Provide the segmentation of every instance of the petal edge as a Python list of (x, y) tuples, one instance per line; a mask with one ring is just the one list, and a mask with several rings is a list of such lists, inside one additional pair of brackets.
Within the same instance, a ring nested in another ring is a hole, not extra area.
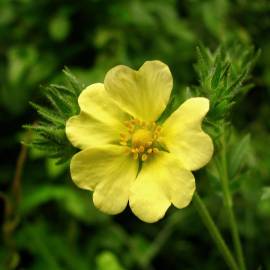
[(192, 173), (181, 167), (181, 164), (175, 156), (169, 153), (161, 152), (151, 160), (147, 161), (143, 166), (135, 182), (132, 184), (129, 202), (130, 207), (133, 213), (140, 219), (145, 222), (152, 223), (157, 221), (164, 217), (167, 210), (171, 204), (178, 208), (184, 208), (190, 203), (195, 189), (195, 180)]
[(71, 173), (72, 179), (76, 185), (83, 189), (94, 191), (93, 196), (93, 201), (96, 207), (107, 214), (116, 214), (122, 212), (125, 208), (128, 202), (130, 185), (136, 178), (138, 167), (137, 161), (133, 160), (127, 152), (127, 148), (122, 146), (108, 145), (103, 147), (89, 148), (79, 152), (71, 159)]
[(146, 121), (156, 121), (165, 108), (168, 102), (171, 92), (173, 84), (172, 76), (168, 66), (160, 61), (154, 60), (156, 61), (148, 61), (144, 63), (138, 71), (132, 69), (126, 66), (122, 65), (117, 66), (108, 71), (104, 79), (105, 90), (118, 105), (120, 107), (135, 118)]
[(165, 144), (169, 151), (177, 156), (185, 168), (192, 171), (199, 169), (208, 163), (212, 157), (214, 149), (213, 143), (211, 137), (202, 130), (201, 125), (202, 121), (209, 109), (209, 100), (205, 98), (200, 97), (188, 99), (164, 122), (162, 129), (161, 142)]

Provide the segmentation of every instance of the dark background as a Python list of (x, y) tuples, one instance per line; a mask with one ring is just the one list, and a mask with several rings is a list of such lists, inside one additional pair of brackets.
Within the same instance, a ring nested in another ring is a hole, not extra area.
[[(158, 59), (170, 65), (174, 78), (174, 88), (184, 92), (186, 86), (198, 83), (193, 67), (196, 60), (196, 46), (201, 42), (211, 49), (216, 49), (220, 43), (236, 42), (261, 48), (262, 52), (253, 72), (254, 87), (244, 99), (235, 106), (232, 119), (235, 126), (233, 140), (237, 140), (247, 133), (251, 133), (251, 143), (246, 163), (249, 168), (233, 190), (235, 194), (235, 207), (248, 269), (270, 269), (270, 136), (270, 2), (266, 0), (210, 0), (206, 1), (192, 0), (120, 1), (92, 0), (67, 1), (57, 0), (0, 0), (0, 124), (1, 128), (0, 149), (0, 213), (2, 228), (0, 243), (0, 269), (61, 269), (74, 270), (95, 269), (104, 270), (143, 269), (143, 261), (147, 261), (145, 269), (226, 269), (226, 266), (192, 205), (183, 210), (170, 209), (165, 219), (155, 224), (145, 224), (133, 216), (128, 209), (120, 215), (113, 217), (102, 214), (93, 207), (90, 194), (75, 187), (70, 178), (67, 165), (56, 166), (53, 160), (47, 158), (38, 151), (21, 146), (20, 141), (30, 135), (22, 129), (22, 125), (35, 122), (38, 116), (29, 105), (29, 100), (41, 103), (45, 103), (40, 86), (63, 81), (62, 69), (66, 65), (85, 84), (103, 81), (105, 71), (118, 64), (125, 64), (137, 69), (146, 60)], [(197, 185), (227, 241), (231, 244), (230, 236), (219, 191), (204, 172), (197, 172)]]

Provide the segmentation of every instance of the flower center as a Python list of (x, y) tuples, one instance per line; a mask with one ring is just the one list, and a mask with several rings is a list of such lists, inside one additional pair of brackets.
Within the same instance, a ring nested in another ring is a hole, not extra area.
[(132, 145), (135, 147), (140, 147), (141, 145), (145, 146), (149, 143), (152, 142), (152, 132), (150, 130), (146, 129), (138, 129), (133, 133), (131, 141), (132, 141)]
[(134, 159), (139, 159), (145, 161), (159, 151), (158, 142), (157, 140), (160, 133), (161, 127), (154, 122), (146, 123), (148, 122), (141, 121), (137, 119), (131, 119), (133, 120), (125, 121), (125, 125), (127, 129), (125, 132), (120, 133), (120, 145), (124, 145), (129, 147), (129, 150), (132, 155)]

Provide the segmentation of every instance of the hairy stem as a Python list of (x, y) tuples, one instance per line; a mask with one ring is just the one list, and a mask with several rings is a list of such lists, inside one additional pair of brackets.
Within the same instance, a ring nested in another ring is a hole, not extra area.
[(236, 220), (233, 209), (233, 206), (231, 194), (229, 188), (229, 184), (228, 169), (227, 165), (226, 148), (225, 129), (223, 132), (222, 142), (221, 159), (221, 168), (220, 175), (223, 193), (224, 200), (224, 204), (228, 215), (228, 219), (232, 236), (234, 246), (237, 258), (238, 263), (241, 270), (245, 270), (246, 269), (245, 264), (242, 247), (240, 239)]
[(208, 210), (203, 202), (197, 192), (196, 192), (193, 199), (196, 209), (201, 217), (204, 224), (208, 230), (220, 252), (228, 266), (231, 270), (238, 270), (238, 267), (234, 258), (232, 255), (221, 234), (214, 222), (208, 211)]

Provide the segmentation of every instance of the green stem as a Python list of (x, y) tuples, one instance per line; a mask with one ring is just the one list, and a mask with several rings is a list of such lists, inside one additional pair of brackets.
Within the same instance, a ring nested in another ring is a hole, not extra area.
[(205, 205), (198, 194), (196, 192), (193, 199), (196, 208), (203, 221), (214, 241), (216, 245), (223, 257), (228, 266), (231, 270), (238, 270), (238, 267), (232, 255), (225, 242), (218, 229), (210, 215)]
[(225, 129), (223, 132), (222, 142), (221, 159), (221, 166), (222, 170), (220, 173), (221, 180), (224, 198), (224, 204), (227, 211), (228, 217), (228, 219), (230, 226), (233, 242), (237, 258), (237, 260), (241, 270), (245, 270), (246, 269), (244, 259), (242, 247), (239, 235), (237, 224), (234, 213), (231, 195), (229, 188), (229, 184), (228, 169), (227, 165), (226, 148)]
[(173, 232), (173, 230), (174, 226), (178, 223), (181, 216), (176, 212), (170, 216), (168, 221), (161, 231), (159, 233), (149, 248), (144, 254), (144, 256), (139, 257), (139, 262), (142, 269), (149, 269), (150, 264), (153, 258), (157, 255), (164, 244), (168, 239)]

